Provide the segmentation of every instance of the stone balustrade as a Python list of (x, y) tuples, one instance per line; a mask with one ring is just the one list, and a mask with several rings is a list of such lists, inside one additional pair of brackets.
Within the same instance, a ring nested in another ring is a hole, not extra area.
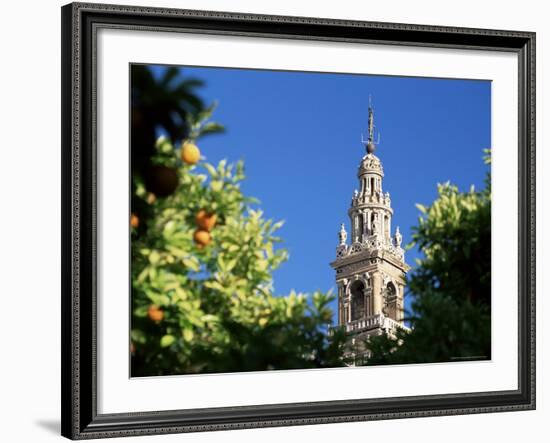
[(345, 327), (347, 333), (354, 332), (364, 331), (376, 328), (380, 328), (385, 330), (389, 330), (404, 329), (408, 330), (408, 328), (401, 323), (392, 319), (381, 314), (379, 314), (370, 317), (356, 320), (346, 323)]

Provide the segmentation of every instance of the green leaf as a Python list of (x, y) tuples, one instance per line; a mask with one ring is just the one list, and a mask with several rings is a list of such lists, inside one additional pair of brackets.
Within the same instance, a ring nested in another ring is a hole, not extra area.
[(225, 130), (224, 126), (218, 123), (214, 122), (208, 122), (200, 129), (200, 133), (201, 137), (203, 135), (219, 133), (224, 132)]
[(417, 209), (421, 212), (424, 213), (428, 212), (427, 211), (427, 209), (424, 205), (420, 204), (416, 204)]
[(225, 271), (228, 272), (232, 271), (235, 267), (238, 261), (238, 258), (234, 258), (226, 262), (225, 267)]
[(192, 341), (194, 334), (193, 330), (187, 328), (183, 330), (183, 336), (184, 340), (188, 342)]
[(222, 190), (223, 186), (223, 182), (219, 180), (213, 180), (210, 185), (211, 189), (215, 192), (218, 192)]
[(160, 342), (160, 346), (163, 348), (165, 348), (171, 345), (175, 341), (175, 337), (172, 335), (165, 335), (161, 338)]
[(190, 269), (195, 272), (199, 272), (200, 270), (200, 264), (197, 258), (193, 256), (189, 256), (182, 259), (184, 266)]
[(151, 264), (155, 264), (159, 262), (160, 258), (160, 254), (155, 250), (153, 250), (149, 255), (149, 260)]
[(207, 170), (209, 174), (212, 178), (216, 178), (218, 175), (216, 169), (212, 165), (208, 163), (204, 163), (204, 166)]

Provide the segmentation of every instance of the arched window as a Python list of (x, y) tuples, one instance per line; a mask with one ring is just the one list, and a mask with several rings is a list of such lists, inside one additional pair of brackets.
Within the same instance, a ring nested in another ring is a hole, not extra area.
[(375, 179), (373, 176), (371, 179), (371, 193), (374, 193), (375, 191)]
[(352, 285), (350, 289), (351, 295), (351, 321), (357, 320), (365, 317), (365, 286), (363, 282), (357, 279)]

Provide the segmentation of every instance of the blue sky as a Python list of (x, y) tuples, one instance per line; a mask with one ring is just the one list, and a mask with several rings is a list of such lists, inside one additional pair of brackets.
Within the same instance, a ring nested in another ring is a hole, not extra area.
[[(294, 289), (300, 292), (325, 291), (335, 287), (334, 273), (329, 264), (334, 258), (340, 223), (344, 222), (349, 232), (348, 210), (353, 191), (358, 187), (357, 168), (365, 152), (360, 135), (367, 132), (369, 94), (375, 110), (375, 124), (382, 135), (376, 154), (382, 161), (385, 173), (383, 188), (391, 194), (394, 213), (392, 229), (400, 225), (404, 245), (411, 240), (411, 227), (417, 223), (419, 213), (415, 203), (430, 204), (436, 196), (436, 184), (449, 180), (466, 191), (472, 184), (481, 189), (487, 168), (482, 161), (483, 149), (491, 146), (491, 83), (486, 81), (273, 71), (182, 67), (181, 76), (201, 78), (206, 84), (196, 92), (208, 103), (215, 100), (220, 102), (213, 119), (226, 126), (226, 133), (201, 138), (200, 149), (209, 162), (216, 163), (225, 157), (231, 162), (244, 159), (247, 178), (242, 185), (243, 193), (259, 198), (266, 217), (286, 221), (280, 232), (291, 258), (274, 273), (275, 294), (283, 295)], [(414, 266), (418, 251), (412, 249), (405, 254), (407, 262)], [(165, 68), (153, 67), (157, 74)]]

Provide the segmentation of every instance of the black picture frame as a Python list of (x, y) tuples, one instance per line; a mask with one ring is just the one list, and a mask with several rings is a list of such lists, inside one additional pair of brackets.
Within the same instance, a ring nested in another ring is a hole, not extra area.
[[(62, 435), (72, 439), (97, 438), (244, 428), (295, 425), (535, 409), (535, 33), (525, 32), (295, 17), (275, 16), (78, 3), (73, 3), (62, 7), (62, 78), (62, 423)], [(518, 329), (518, 390), (389, 398), (264, 405), (109, 414), (97, 414), (96, 331), (97, 314), (96, 307), (96, 191), (97, 171), (95, 137), (95, 48), (96, 31), (99, 27), (156, 31), (190, 32), (330, 41), (504, 51), (517, 54), (519, 62), (519, 142), (518, 146), (519, 172)]]

